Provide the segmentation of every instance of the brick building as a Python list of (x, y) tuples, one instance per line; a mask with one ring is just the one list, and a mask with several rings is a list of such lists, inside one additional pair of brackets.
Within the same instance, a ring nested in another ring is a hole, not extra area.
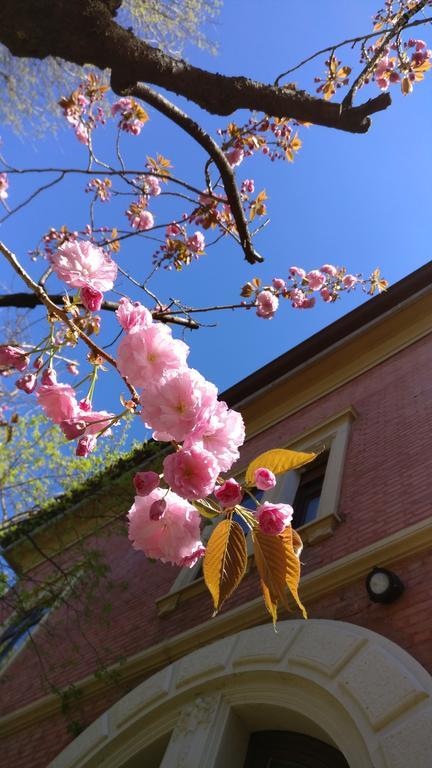
[[(310, 618), (304, 622), (297, 613), (283, 614), (275, 634), (263, 603), (253, 562), (239, 589), (214, 619), (199, 566), (182, 571), (150, 561), (132, 548), (125, 535), (124, 513), (130, 505), (130, 478), (138, 466), (156, 465), (159, 456), (139, 457), (69, 504), (18, 523), (14, 530), (3, 532), (4, 557), (28, 584), (66, 575), (65, 598), (36, 607), (21, 625), (4, 609), (3, 664), (0, 680), (2, 765), (8, 768), (139, 768), (243, 768), (347, 768), (429, 768), (432, 764), (432, 627), (430, 611), (432, 592), (432, 450), (432, 268), (430, 263), (231, 388), (221, 396), (244, 414), (248, 436), (236, 473), (241, 474), (250, 459), (273, 446), (322, 451), (318, 461), (284, 477), (271, 498), (295, 503), (297, 527), (305, 543), (300, 593)], [(93, 563), (92, 601), (85, 609), (77, 599), (82, 581), (91, 580), (76, 567), (85, 552)]]

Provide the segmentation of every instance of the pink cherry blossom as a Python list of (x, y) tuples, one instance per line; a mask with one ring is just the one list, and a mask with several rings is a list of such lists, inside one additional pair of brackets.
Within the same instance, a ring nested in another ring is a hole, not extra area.
[(152, 323), (152, 316), (149, 310), (139, 302), (132, 303), (128, 298), (121, 298), (119, 302), (119, 306), (115, 313), (122, 328), (129, 333), (134, 333), (142, 329), (149, 327)]
[(305, 270), (296, 266), (291, 266), (289, 269), (290, 274), (295, 277), (299, 277), (300, 279), (304, 279), (306, 275), (306, 274)]
[(90, 131), (90, 126), (84, 122), (80, 121), (75, 125), (74, 130), (75, 135), (79, 142), (85, 145), (89, 145)]
[(276, 484), (276, 478), (273, 472), (266, 468), (258, 468), (254, 474), (255, 481), (255, 485), (259, 490), (266, 491), (272, 489)]
[(230, 478), (222, 485), (217, 487), (214, 492), (214, 495), (222, 507), (227, 508), (232, 508), (241, 502), (243, 495), (243, 490), (239, 483), (234, 478)]
[(145, 119), (140, 119), (140, 115), (137, 102), (133, 99), (128, 97), (123, 97), (113, 104), (111, 111), (113, 116), (120, 114), (121, 118), (119, 122), (120, 129), (131, 134), (136, 136), (140, 134), (143, 126), (146, 121), (147, 115)]
[[(135, 502), (128, 514), (129, 524), (129, 538), (132, 542), (135, 549), (142, 550), (147, 557), (157, 559), (180, 566), (184, 565), (191, 567), (204, 553), (204, 548), (200, 539), (200, 517), (195, 508), (184, 499), (172, 492), (168, 492), (158, 487), (150, 495), (143, 497), (139, 496), (135, 497)], [(163, 499), (166, 505), (162, 516), (157, 519), (151, 519), (150, 512), (153, 505)]]
[(67, 440), (73, 440), (83, 435), (86, 429), (86, 422), (79, 418), (68, 419), (61, 421), (59, 425), (61, 429)]
[(286, 286), (285, 280), (281, 278), (273, 278), (272, 283), (275, 290), (281, 291), (285, 290)]
[(166, 237), (169, 238), (174, 238), (181, 234), (181, 230), (180, 226), (174, 223), (167, 225), (166, 232)]
[(110, 428), (115, 414), (103, 410), (99, 411), (82, 412), (79, 417), (81, 419), (86, 423), (85, 435), (96, 435), (104, 429), (103, 435), (108, 435), (112, 433)]
[(50, 255), (50, 259), (53, 269), (59, 278), (70, 286), (79, 288), (90, 287), (102, 292), (112, 289), (117, 276), (117, 265), (103, 250), (88, 241), (69, 241), (62, 244), (55, 253)]
[(74, 389), (69, 385), (59, 383), (55, 383), (51, 385), (42, 385), (36, 392), (36, 396), (45, 413), (54, 423), (58, 424), (64, 420), (71, 419), (77, 415), (78, 411), (78, 406), (75, 395)]
[(308, 286), (311, 290), (316, 291), (321, 289), (326, 282), (326, 278), (325, 274), (323, 274), (318, 270), (312, 270), (306, 274), (305, 278), (308, 282)]
[[(240, 413), (229, 408), (225, 402), (219, 401), (216, 406), (215, 411), (210, 421), (207, 429), (197, 444), (201, 446), (206, 450), (213, 454), (219, 466), (221, 471), (225, 472), (229, 471), (234, 462), (238, 460), (239, 456), (239, 447), (244, 443), (245, 437), (245, 429), (243, 419)], [(184, 443), (185, 447), (190, 447), (195, 444), (193, 436), (191, 438), (187, 438)]]
[(246, 193), (252, 194), (254, 192), (255, 188), (254, 180), (252, 179), (245, 179), (242, 184), (241, 187), (241, 192), (245, 194)]
[(291, 299), (292, 307), (295, 308), (301, 308), (304, 303), (306, 299), (305, 292), (300, 289), (292, 289), (289, 293), (289, 298)]
[(199, 446), (188, 448), (183, 448), (176, 452), (168, 455), (163, 462), (164, 472), (164, 478), (174, 492), (186, 499), (195, 499), (204, 498), (213, 492), (219, 472), (219, 467), (213, 455)]
[(8, 196), (8, 192), (7, 192), (9, 184), (7, 174), (3, 172), (4, 173), (0, 173), (0, 200), (5, 200)]
[(103, 300), (103, 296), (102, 292), (90, 286), (86, 286), (81, 289), (80, 294), (81, 300), (85, 308), (91, 311), (96, 311), (100, 310)]
[(324, 301), (328, 303), (333, 301), (333, 295), (329, 289), (325, 287), (321, 289), (320, 294), (320, 295), (323, 300)]
[(143, 472), (137, 472), (134, 477), (133, 480), (136, 492), (138, 496), (146, 496), (153, 492), (159, 485), (160, 480), (159, 476), (160, 475), (153, 471), (145, 471)]
[(124, 337), (119, 345), (117, 363), (121, 375), (126, 376), (132, 384), (139, 387), (154, 386), (168, 370), (185, 368), (189, 348), (183, 341), (172, 338), (171, 331), (168, 327), (159, 323), (154, 323), (150, 327), (141, 329)]
[(143, 193), (149, 196), (156, 196), (160, 195), (161, 191), (161, 187), (160, 180), (156, 177), (152, 175), (138, 177), (140, 178), (135, 182), (142, 188)]
[(92, 435), (84, 435), (79, 439), (76, 450), (76, 456), (86, 457), (93, 452), (95, 448), (97, 443), (97, 439)]
[(299, 308), (302, 309), (310, 309), (314, 307), (316, 303), (316, 298), (314, 297), (308, 297), (310, 298), (306, 298), (300, 306)]
[(350, 289), (355, 286), (355, 285), (358, 281), (357, 277), (351, 274), (347, 274), (343, 277), (342, 282), (345, 288)]
[(240, 165), (244, 158), (244, 151), (240, 148), (236, 147), (226, 153), (226, 158), (231, 166), (234, 167)]
[(37, 378), (36, 374), (28, 373), (16, 380), (15, 384), (17, 388), (23, 391), (28, 394), (32, 393), (36, 386), (37, 382)]
[(325, 265), (321, 266), (320, 271), (321, 272), (328, 275), (332, 277), (336, 276), (338, 271), (336, 267), (334, 265), (328, 264), (323, 264)]
[(158, 384), (156, 392), (151, 388), (145, 388), (141, 395), (140, 400), (143, 407), (141, 415), (146, 424), (154, 430), (154, 439), (182, 441), (190, 434), (194, 434), (197, 439), (202, 435), (208, 426), (217, 404), (217, 388), (209, 382), (197, 371), (193, 369), (186, 368), (179, 371), (168, 371)]
[(79, 402), (79, 407), (81, 411), (90, 412), (92, 408), (90, 399), (89, 398), (85, 398), (80, 401)]
[(41, 381), (42, 385), (51, 386), (57, 384), (57, 375), (55, 369), (50, 367), (45, 369), (42, 373)]
[(23, 371), (29, 366), (29, 358), (23, 349), (9, 345), (0, 345), (0, 366), (8, 367), (19, 371)]
[(293, 510), (291, 506), (287, 504), (273, 504), (269, 502), (265, 502), (256, 509), (255, 514), (257, 520), (263, 533), (271, 535), (277, 535), (283, 532), (284, 530), (291, 522), (293, 514)]
[(257, 304), (257, 308), (256, 312), (257, 316), (266, 319), (272, 319), (279, 305), (279, 301), (278, 297), (274, 295), (270, 290), (264, 290), (259, 292), (256, 298)]
[(79, 368), (77, 363), (76, 363), (70, 362), (72, 363), (68, 363), (66, 367), (68, 371), (70, 374), (75, 376), (79, 374)]
[(197, 230), (192, 236), (187, 239), (187, 244), (190, 249), (191, 250), (196, 253), (203, 252), (205, 248), (205, 238), (203, 233)]
[(131, 225), (135, 229), (144, 231), (151, 229), (154, 225), (154, 218), (152, 213), (146, 209), (147, 201), (145, 197), (141, 197), (138, 203), (132, 203), (126, 213), (127, 216)]

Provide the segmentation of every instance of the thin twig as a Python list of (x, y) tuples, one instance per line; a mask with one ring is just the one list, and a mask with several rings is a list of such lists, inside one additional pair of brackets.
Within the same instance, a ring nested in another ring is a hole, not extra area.
[[(379, 37), (386, 34), (391, 31), (388, 29), (384, 29), (356, 37), (349, 38), (341, 42), (327, 47), (316, 52), (304, 59), (296, 65), (282, 73), (274, 80), (274, 85), (278, 86), (281, 79), (299, 69), (306, 64), (324, 54), (333, 52), (340, 48), (350, 44), (354, 47), (355, 44), (365, 42), (376, 37)], [(406, 29), (424, 24), (428, 22), (432, 22), (432, 17), (416, 20), (405, 25), (404, 28)]]
[(227, 160), (225, 155), (213, 138), (208, 134), (193, 120), (185, 113), (163, 96), (147, 86), (142, 84), (137, 84), (124, 90), (117, 91), (115, 81), (112, 76), (112, 89), (120, 95), (132, 96), (144, 100), (171, 120), (187, 133), (207, 152), (214, 162), (220, 173), (239, 237), (241, 246), (244, 252), (246, 260), (252, 264), (263, 261), (262, 257), (255, 250), (252, 244), (245, 215), (232, 168)]

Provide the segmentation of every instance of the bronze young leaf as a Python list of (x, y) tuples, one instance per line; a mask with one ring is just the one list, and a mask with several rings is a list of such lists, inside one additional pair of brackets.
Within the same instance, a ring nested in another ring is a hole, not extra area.
[(225, 600), (234, 592), (245, 574), (247, 562), (247, 550), (245, 536), (241, 527), (238, 523), (229, 518), (218, 524), (209, 539), (203, 562), (203, 573), (205, 582), (213, 598), (215, 613), (217, 613)]

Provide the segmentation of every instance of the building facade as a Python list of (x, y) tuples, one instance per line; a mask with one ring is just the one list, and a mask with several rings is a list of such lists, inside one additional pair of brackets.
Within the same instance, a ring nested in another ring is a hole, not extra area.
[[(295, 524), (304, 542), (300, 595), (310, 617), (306, 622), (294, 611), (282, 614), (275, 633), (260, 595), (257, 572), (250, 556), (248, 575), (215, 619), (199, 566), (183, 570), (147, 561), (143, 554), (133, 550), (125, 534), (125, 513), (131, 502), (130, 479), (137, 467), (158, 465), (157, 451), (111, 478), (51, 516), (25, 520), (3, 536), (4, 556), (26, 584), (65, 580), (62, 596), (34, 607), (20, 625), (4, 604), (3, 665), (0, 678), (2, 763), (9, 768), (139, 768), (243, 768), (429, 768), (432, 763), (432, 551), (432, 450), (432, 265), (427, 265), (228, 390), (221, 396), (244, 415), (248, 437), (235, 472), (241, 475), (251, 458), (275, 446), (319, 451), (319, 459), (301, 470), (287, 473), (268, 499), (295, 503)], [(85, 607), (79, 599), (83, 584), (91, 584), (91, 599)], [(92, 563), (91, 577), (79, 568), (86, 558)]]

